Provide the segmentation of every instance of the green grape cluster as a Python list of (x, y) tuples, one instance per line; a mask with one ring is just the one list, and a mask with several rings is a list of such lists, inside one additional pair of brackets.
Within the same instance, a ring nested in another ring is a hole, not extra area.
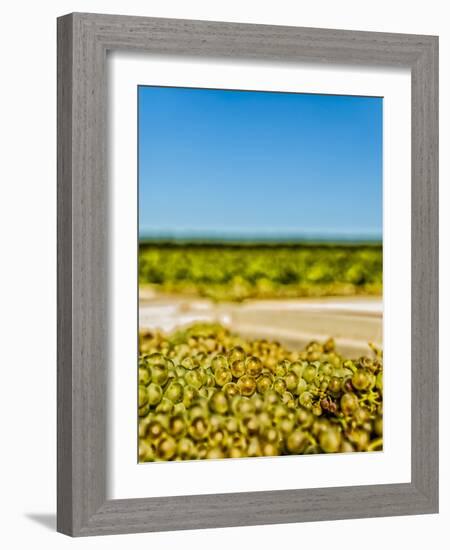
[(288, 351), (279, 342), (263, 340), (245, 340), (231, 333), (222, 325), (197, 324), (168, 336), (160, 332), (141, 332), (139, 364), (139, 462), (249, 457), (381, 450), (383, 425), (382, 406), (382, 352), (373, 346), (371, 355), (354, 360), (346, 359), (337, 353), (332, 338), (324, 343), (310, 342), (303, 351)]
[(382, 291), (382, 246), (377, 244), (365, 245), (347, 245), (282, 244), (272, 245), (268, 244), (172, 243), (141, 243), (139, 250), (139, 285), (148, 285), (163, 292), (204, 296), (217, 301), (240, 301), (250, 298), (292, 298), (308, 296), (353, 295), (380, 295)]

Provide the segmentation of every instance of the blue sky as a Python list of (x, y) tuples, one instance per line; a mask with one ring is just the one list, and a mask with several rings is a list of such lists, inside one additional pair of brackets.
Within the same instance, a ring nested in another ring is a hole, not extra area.
[(382, 98), (366, 97), (174, 88), (140, 86), (138, 90), (139, 108), (139, 231), (141, 237), (203, 237), (226, 236), (234, 238), (348, 238), (353, 239), (382, 238)]

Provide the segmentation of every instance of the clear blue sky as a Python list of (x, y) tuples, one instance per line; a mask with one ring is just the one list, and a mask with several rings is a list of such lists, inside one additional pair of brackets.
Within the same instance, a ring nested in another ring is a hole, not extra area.
[(382, 238), (382, 98), (366, 97), (174, 88), (139, 86), (139, 236), (203, 237), (224, 235), (234, 237), (268, 237)]

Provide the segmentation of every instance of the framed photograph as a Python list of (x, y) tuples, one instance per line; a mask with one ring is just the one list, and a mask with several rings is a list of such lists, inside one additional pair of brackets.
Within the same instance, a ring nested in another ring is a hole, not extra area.
[(58, 19), (58, 531), (77, 536), (433, 513), (438, 513), (438, 38), (427, 36), (74, 13)]

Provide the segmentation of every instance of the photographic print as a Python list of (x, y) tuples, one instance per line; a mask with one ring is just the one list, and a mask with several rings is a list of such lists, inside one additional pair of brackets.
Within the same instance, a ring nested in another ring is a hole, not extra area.
[(371, 452), (383, 450), (383, 377), (382, 340), (383, 253), (382, 248), (383, 98), (283, 92), (139, 86), (138, 93), (139, 301), (138, 426), (138, 462), (259, 457), (327, 453)]

